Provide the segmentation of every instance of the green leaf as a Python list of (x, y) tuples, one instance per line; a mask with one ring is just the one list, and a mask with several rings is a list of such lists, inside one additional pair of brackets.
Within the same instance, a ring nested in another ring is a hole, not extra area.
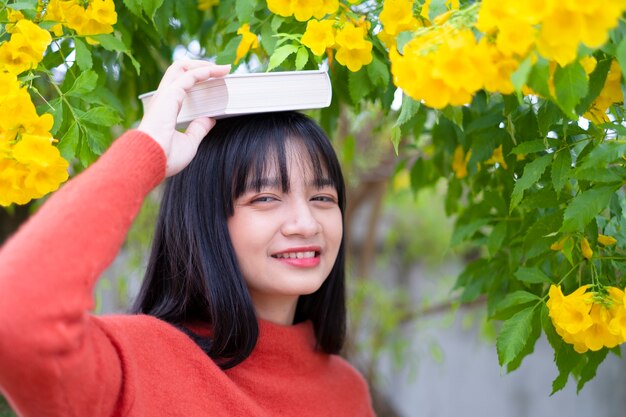
[(539, 139), (521, 143), (512, 149), (510, 153), (518, 155), (523, 155), (545, 151), (548, 149), (552, 148), (552, 145), (555, 145), (556, 140), (549, 140), (551, 139), (543, 140)]
[(521, 353), (527, 343), (532, 331), (533, 320), (540, 311), (536, 306), (530, 306), (518, 312), (509, 319), (505, 321), (499, 334), (496, 341), (496, 346), (500, 365), (504, 366), (515, 360), (517, 356)]
[(537, 314), (534, 315), (531, 322), (531, 332), (527, 339), (526, 343), (524, 347), (520, 353), (516, 356), (514, 360), (510, 362), (507, 366), (507, 372), (511, 372), (515, 370), (520, 367), (522, 362), (525, 357), (533, 353), (536, 342), (539, 338), (541, 334), (541, 324), (539, 310), (538, 308)]
[(399, 52), (402, 53), (403, 51), (404, 46), (414, 38), (414, 33), (411, 31), (401, 31), (396, 37), (396, 47)]
[(295, 64), (296, 70), (300, 70), (304, 68), (304, 67), (307, 63), (309, 59), (309, 54), (307, 48), (303, 46), (301, 46), (298, 50), (296, 57)]
[(494, 256), (498, 251), (501, 247), (503, 243), (507, 233), (507, 222), (504, 221), (499, 223), (493, 228), (491, 233), (487, 241), (487, 248), (490, 256)]
[(91, 35), (90, 38), (92, 38), (99, 42), (100, 46), (107, 50), (112, 51), (124, 53), (128, 53), (128, 48), (121, 39), (117, 37), (112, 34), (104, 34), (100, 35)]
[(576, 109), (578, 114), (582, 114), (586, 112), (594, 101), (600, 94), (605, 84), (608, 72), (610, 68), (612, 60), (610, 59), (601, 59), (598, 63), (593, 71), (589, 76), (589, 90), (586, 96), (581, 101)]
[(388, 67), (378, 58), (374, 55), (371, 64), (367, 65), (367, 69), (368, 75), (373, 84), (381, 87), (385, 87), (389, 84), (390, 80), (390, 76)]
[(236, 0), (235, 7), (237, 18), (240, 23), (247, 23), (254, 14), (255, 9), (258, 2), (254, 0)]
[(354, 105), (358, 105), (365, 96), (370, 92), (371, 86), (367, 74), (366, 70), (367, 69), (363, 68), (357, 72), (350, 72), (348, 78), (348, 85), (350, 97)]
[(102, 106), (100, 107), (96, 107), (91, 109), (81, 116), (81, 121), (101, 126), (110, 127), (122, 121), (117, 112), (113, 108), (106, 106)]
[(223, 50), (219, 52), (216, 58), (216, 64), (230, 64), (235, 62), (236, 56), (236, 51), (241, 40), (243, 36), (239, 35), (232, 38), (226, 45)]
[[(532, 258), (542, 253), (549, 251), (549, 247), (553, 243), (554, 238), (546, 237), (558, 231), (563, 221), (563, 215), (562, 211), (557, 211), (549, 214), (540, 216), (537, 220), (525, 233), (522, 249), (525, 255), (528, 259)], [(558, 206), (557, 200), (554, 197), (554, 192), (547, 192), (546, 195), (552, 195), (554, 203), (549, 204), (551, 207)], [(526, 208), (526, 201), (524, 201), (524, 207)]]
[(142, 4), (142, 0), (123, 0), (124, 5), (136, 16), (142, 18), (142, 10), (143, 12)]
[(524, 169), (522, 177), (517, 180), (511, 197), (510, 212), (512, 212), (522, 199), (524, 191), (532, 186), (540, 179), (548, 165), (549, 165), (552, 159), (552, 154), (547, 154), (527, 164)]
[(626, 154), (626, 142), (619, 140), (621, 141), (607, 141), (603, 142), (597, 146), (589, 153), (580, 166), (580, 170), (591, 169), (604, 169), (609, 164), (622, 160)]
[(109, 136), (97, 128), (91, 128), (86, 125), (86, 136), (89, 148), (95, 155), (101, 155), (107, 149), (110, 144)]
[(279, 48), (275, 50), (269, 60), (268, 71), (270, 71), (283, 63), (287, 57), (297, 52), (298, 46), (290, 44), (288, 45), (284, 45)]
[(593, 220), (595, 216), (608, 207), (611, 197), (621, 185), (609, 185), (600, 187), (593, 188), (581, 193), (571, 200), (564, 213), (564, 220), (561, 229), (562, 232), (567, 232), (582, 231), (589, 222)]
[(267, 54), (271, 56), (275, 49), (277, 41), (277, 38), (273, 36), (274, 32), (273, 33), (270, 25), (265, 24), (261, 25), (260, 38), (261, 45)]
[(547, 98), (551, 97), (550, 90), (548, 86), (550, 77), (549, 63), (544, 59), (539, 59), (533, 66), (529, 74), (528, 79), (528, 86), (537, 93), (542, 96)]
[(60, 140), (57, 147), (61, 154), (64, 159), (71, 161), (75, 156), (77, 149), (79, 145), (79, 129), (77, 123), (72, 123), (71, 125)]
[(623, 76), (626, 80), (626, 37), (620, 41), (620, 42), (617, 48), (616, 53), (616, 57), (620, 66), (622, 73)]
[(35, 0), (23, 0), (21, 1), (17, 1), (15, 2), (10, 4), (10, 8), (14, 10), (22, 10), (35, 9), (37, 5), (37, 1)]
[(431, 22), (438, 16), (444, 13), (448, 10), (446, 6), (446, 4), (448, 0), (432, 0), (430, 3), (428, 11), (428, 17)]
[(79, 38), (74, 39), (76, 58), (76, 62), (79, 68), (83, 71), (87, 70), (92, 68), (93, 64), (91, 53), (84, 42)]
[(576, 169), (574, 173), (574, 178), (579, 180), (583, 180), (598, 183), (602, 182), (609, 183), (618, 182), (623, 181), (626, 174), (623, 168), (619, 167), (608, 167), (603, 169), (599, 168)]
[(511, 81), (516, 91), (521, 91), (522, 87), (527, 83), (530, 72), (532, 67), (532, 63), (530, 55), (522, 61), (518, 67), (511, 75)]
[(74, 82), (72, 86), (66, 94), (67, 96), (76, 97), (80, 97), (94, 90), (96, 87), (98, 79), (98, 75), (95, 71), (91, 70), (86, 70), (88, 71), (81, 72)]
[(274, 15), (272, 18), (271, 23), (270, 25), (273, 32), (277, 33), (280, 27), (284, 22), (285, 20), (286, 19), (278, 15)]
[(599, 365), (603, 362), (607, 355), (609, 350), (605, 348), (601, 350), (594, 352), (588, 352), (586, 355), (587, 359), (587, 363), (582, 367), (580, 374), (580, 378), (577, 385), (577, 394), (581, 391), (585, 384), (596, 376), (597, 369)]
[(588, 81), (586, 73), (580, 63), (576, 62), (575, 61), (563, 68), (557, 67), (554, 76), (554, 81), (557, 103), (564, 113), (573, 120), (577, 120), (578, 117), (575, 111), (575, 107), (579, 102), (588, 93)]
[(527, 283), (531, 284), (542, 283), (546, 283), (551, 284), (552, 282), (548, 276), (543, 273), (539, 268), (535, 267), (520, 267), (515, 273), (516, 278), (521, 281)]
[(421, 102), (417, 101), (413, 99), (409, 96), (403, 93), (402, 104), (400, 109), (400, 113), (396, 121), (395, 126), (401, 126), (410, 120), (416, 115), (419, 110), (421, 106)]
[(483, 218), (472, 221), (466, 224), (456, 224), (451, 238), (450, 245), (455, 246), (459, 244), (465, 240), (469, 238), (481, 228), (489, 223), (489, 218)]
[(64, 117), (63, 108), (63, 103), (61, 98), (57, 98), (48, 102), (48, 105), (45, 111), (51, 113), (54, 120), (54, 124), (51, 130), (51, 134), (56, 137), (56, 134), (63, 124)]
[(402, 138), (402, 135), (401, 130), (399, 126), (393, 126), (390, 133), (391, 135), (391, 139), (394, 149), (396, 155), (398, 155), (399, 144)]
[(149, 17), (152, 21), (156, 12), (162, 5), (164, 1), (165, 0), (141, 0), (141, 2), (143, 9), (148, 17)]
[(561, 149), (556, 155), (552, 167), (551, 176), (552, 174), (552, 181), (554, 188), (557, 193), (561, 192), (564, 186), (570, 177), (571, 166), (572, 162), (571, 154), (569, 148)]
[(556, 105), (550, 101), (545, 101), (543, 105), (539, 109), (537, 113), (538, 130), (541, 136), (542, 137), (546, 138), (553, 125), (562, 119), (562, 113)]
[(536, 303), (541, 300), (538, 296), (526, 291), (520, 290), (508, 294), (496, 305), (494, 314), (491, 317), (491, 319), (500, 320), (504, 320), (508, 319), (513, 315), (518, 312), (532, 302)]

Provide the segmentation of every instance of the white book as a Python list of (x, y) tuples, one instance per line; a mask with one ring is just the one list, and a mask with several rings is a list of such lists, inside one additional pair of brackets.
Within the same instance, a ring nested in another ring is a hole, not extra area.
[[(332, 96), (331, 84), (327, 72), (322, 70), (294, 71), (236, 74), (230, 74), (221, 78), (214, 78), (196, 84), (188, 93), (184, 100), (177, 121), (178, 125), (185, 125), (196, 118), (205, 116), (219, 118), (245, 114), (293, 110), (302, 110), (329, 107)], [(149, 107), (155, 91), (139, 95), (145, 110)]]

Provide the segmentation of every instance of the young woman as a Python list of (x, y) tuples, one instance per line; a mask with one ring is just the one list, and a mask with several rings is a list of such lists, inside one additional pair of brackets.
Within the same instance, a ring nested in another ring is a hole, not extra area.
[[(90, 168), (61, 188), (0, 251), (0, 390), (21, 416), (367, 416), (373, 415), (367, 387), (361, 376), (338, 355), (345, 333), (343, 226), (344, 190), (340, 169), (328, 140), (313, 121), (297, 113), (265, 114), (220, 120), (196, 119), (183, 134), (175, 130), (175, 121), (186, 91), (202, 79), (225, 75), (229, 69), (195, 60), (172, 64), (164, 76), (151, 107), (137, 129), (126, 133)], [(146, 194), (168, 176), (147, 273), (132, 315), (91, 316), (96, 278), (114, 258)]]

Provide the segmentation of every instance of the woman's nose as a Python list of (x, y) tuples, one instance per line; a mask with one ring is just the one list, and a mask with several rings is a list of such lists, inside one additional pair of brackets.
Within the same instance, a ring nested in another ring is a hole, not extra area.
[(299, 201), (289, 205), (286, 213), (281, 231), (285, 236), (298, 235), (305, 237), (313, 236), (320, 232), (321, 226), (308, 202), (309, 201), (301, 202)]

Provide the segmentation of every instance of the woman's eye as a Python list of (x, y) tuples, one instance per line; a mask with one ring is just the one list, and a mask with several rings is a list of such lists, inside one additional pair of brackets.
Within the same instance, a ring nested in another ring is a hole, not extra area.
[(337, 201), (335, 197), (323, 195), (319, 195), (321, 196), (316, 196), (312, 198), (313, 201), (317, 201), (331, 203), (337, 203)]
[(271, 196), (258, 196), (251, 200), (252, 203), (267, 203), (277, 201), (279, 200), (275, 197)]

